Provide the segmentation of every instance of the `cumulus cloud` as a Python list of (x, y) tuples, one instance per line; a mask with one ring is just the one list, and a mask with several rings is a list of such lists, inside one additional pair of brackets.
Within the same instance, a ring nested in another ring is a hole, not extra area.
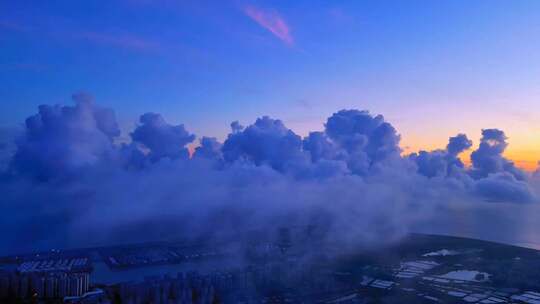
[(512, 174), (508, 172), (491, 173), (487, 178), (483, 178), (476, 181), (475, 186), (475, 191), (488, 200), (496, 202), (503, 202), (507, 201), (516, 202), (532, 202), (536, 199), (532, 192), (528, 183), (518, 179)]
[(490, 174), (506, 172), (512, 175), (519, 180), (523, 180), (527, 178), (523, 171), (515, 167), (513, 163), (504, 157), (503, 154), (508, 145), (506, 136), (502, 130), (494, 129), (484, 129), (482, 132), (482, 138), (478, 149), (471, 154), (471, 159), (473, 166), (472, 175), (478, 178), (486, 177)]
[(168, 158), (172, 159), (181, 158), (186, 158), (190, 155), (186, 145), (195, 140), (195, 135), (189, 133), (182, 124), (174, 126), (167, 123), (160, 114), (152, 113), (145, 113), (140, 118), (140, 124), (131, 134), (133, 141), (142, 145), (149, 150), (149, 158), (153, 161), (157, 161), (163, 158)]
[(484, 129), (482, 133), (482, 137), (479, 147), (471, 153), (472, 169), (465, 169), (462, 161), (458, 158), (459, 154), (472, 146), (472, 142), (463, 133), (450, 138), (446, 150), (422, 151), (410, 155), (409, 159), (415, 162), (418, 173), (429, 178), (440, 178), (453, 179), (455, 183), (461, 184), (463, 189), (473, 194), (484, 201), (497, 202), (529, 203), (537, 200), (537, 195), (528, 181), (527, 173), (514, 166), (512, 162), (504, 158), (502, 154), (507, 146), (506, 137), (502, 131), (495, 129)]
[(419, 173), (429, 178), (438, 177), (452, 177), (462, 179), (467, 179), (468, 177), (463, 170), (464, 166), (463, 162), (457, 157), (460, 153), (468, 149), (472, 146), (472, 141), (468, 139), (465, 134), (460, 134), (449, 138), (449, 142), (447, 145), (446, 150), (422, 151), (410, 155), (409, 158), (416, 163), (418, 172)]
[[(315, 227), (322, 238), (345, 248), (383, 243), (400, 237), (414, 227), (429, 227), (456, 205), (486, 206), (536, 201), (537, 179), (528, 176), (501, 155), (508, 144), (502, 131), (492, 129), (484, 130), (480, 146), (473, 153), (472, 168), (465, 168), (458, 155), (473, 144), (463, 133), (450, 138), (447, 148), (401, 156), (400, 137), (395, 128), (380, 115), (373, 115), (366, 111), (342, 110), (331, 115), (326, 122), (324, 131), (310, 133), (305, 139), (296, 134), (280, 120), (264, 116), (244, 128), (237, 122), (231, 123), (231, 132), (223, 143), (212, 137), (202, 137), (191, 158), (186, 147), (196, 139), (182, 124), (170, 124), (159, 114), (147, 113), (140, 116), (139, 122), (130, 134), (131, 142), (118, 143), (120, 132), (113, 111), (98, 106), (87, 94), (74, 95), (74, 106), (40, 106), (37, 113), (26, 120), (24, 132), (15, 140), (15, 151), (0, 178), (0, 190), (3, 194), (0, 217), (0, 230), (4, 232), (0, 247), (3, 253), (40, 248), (100, 245), (112, 243), (188, 237), (242, 237), (254, 229), (272, 231), (291, 224)], [(450, 234), (456, 228), (449, 224), (441, 229)], [(484, 224), (497, 219), (482, 219)]]
[(211, 159), (222, 159), (222, 154), (221, 150), (223, 145), (215, 138), (211, 137), (203, 137), (200, 141), (200, 146), (195, 149), (194, 157), (199, 157)]
[(389, 123), (385, 122), (382, 115), (372, 116), (367, 111), (349, 110), (342, 110), (329, 117), (325, 125), (325, 130), (329, 137), (338, 143), (351, 154), (362, 149), (367, 153), (370, 159), (381, 159), (392, 153), (400, 153), (398, 146), (400, 139), (395, 130)]
[(456, 156), (463, 152), (464, 151), (472, 147), (472, 141), (468, 139), (466, 135), (464, 134), (459, 134), (453, 137), (450, 137), (449, 142), (447, 146), (447, 150), (450, 155)]
[(18, 128), (14, 127), (4, 127), (0, 129), (0, 172), (6, 170), (11, 158), (14, 153), (16, 148), (15, 143), (15, 138), (19, 137), (19, 133), (22, 131)]
[(342, 110), (329, 117), (325, 125), (325, 132), (332, 141), (345, 152), (340, 155), (344, 155), (350, 169), (353, 173), (360, 174), (367, 174), (372, 168), (378, 164), (399, 159), (401, 150), (399, 146), (400, 137), (392, 125), (384, 121), (383, 115), (371, 116), (368, 111), (348, 110)]
[(239, 132), (243, 130), (245, 128), (237, 121), (233, 121), (230, 125), (232, 132), (233, 133)]
[(333, 142), (331, 142), (326, 133), (322, 132), (310, 132), (308, 136), (303, 141), (303, 149), (310, 153), (311, 159), (314, 163), (322, 159), (336, 159), (340, 153), (339, 151)]
[(267, 116), (265, 116), (256, 120), (254, 124), (247, 127), (242, 131), (237, 131), (229, 135), (223, 146), (223, 153), (225, 160), (229, 162), (242, 161), (252, 162), (256, 165), (261, 165), (266, 164), (279, 171), (284, 171), (287, 165), (304, 157), (301, 149), (302, 143), (302, 139), (291, 130), (285, 127), (282, 121), (273, 119)]
[(24, 135), (16, 141), (17, 150), (10, 164), (10, 170), (15, 174), (25, 175), (43, 181), (53, 178), (71, 177), (79, 169), (86, 166), (90, 166), (103, 159), (113, 151), (113, 138), (121, 134), (112, 111), (113, 110), (96, 107), (90, 96), (83, 94), (77, 94), (72, 97), (76, 106), (40, 105), (38, 113), (26, 119), (25, 125), (26, 129)]
[(503, 201), (526, 202), (531, 202), (537, 199), (536, 194), (531, 187), (528, 174), (518, 168), (509, 160), (504, 157), (503, 154), (508, 145), (506, 136), (502, 130), (494, 129), (483, 129), (482, 136), (478, 149), (472, 152), (471, 159), (473, 167), (469, 174), (475, 179), (475, 190), (489, 200), (497, 202)]

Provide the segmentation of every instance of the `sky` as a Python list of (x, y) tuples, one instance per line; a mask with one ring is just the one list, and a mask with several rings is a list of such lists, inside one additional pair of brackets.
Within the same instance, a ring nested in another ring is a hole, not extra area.
[(113, 1), (0, 1), (0, 253), (27, 252), (39, 249), (84, 247), (132, 242), (215, 236), (223, 239), (245, 237), (256, 227), (269, 232), (292, 223), (316, 227), (325, 240), (343, 247), (378, 244), (397, 239), (409, 232), (442, 233), (540, 247), (540, 172), (537, 168), (540, 151), (540, 1), (212, 1), (133, 0)]
[(230, 122), (236, 120), (245, 125), (264, 115), (282, 119), (288, 127), (304, 137), (311, 130), (323, 130), (326, 118), (340, 109), (364, 109), (384, 116), (401, 134), (401, 146), (406, 153), (445, 147), (448, 137), (464, 132), (478, 145), (482, 128), (497, 128), (505, 131), (510, 145), (504, 154), (522, 168), (533, 170), (540, 159), (540, 31), (540, 1), (455, 0), (449, 1), (217, 1), (130, 0), (118, 1), (22, 1), (0, 1), (0, 128), (12, 128), (19, 125), (42, 104), (70, 104), (72, 93), (83, 91), (93, 95), (99, 104), (115, 110), (124, 133), (134, 129), (139, 114), (151, 111), (160, 113), (171, 123), (184, 123), (192, 133), (226, 139)]

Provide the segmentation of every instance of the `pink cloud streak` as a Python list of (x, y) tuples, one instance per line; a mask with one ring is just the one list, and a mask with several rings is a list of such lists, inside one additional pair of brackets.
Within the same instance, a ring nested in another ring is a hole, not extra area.
[(247, 6), (243, 8), (243, 12), (249, 17), (261, 26), (272, 33), (275, 36), (286, 44), (291, 46), (295, 43), (290, 31), (289, 27), (285, 21), (276, 11), (272, 10), (265, 10), (252, 6)]
[(80, 32), (75, 35), (76, 36), (94, 43), (109, 45), (128, 49), (135, 50), (144, 51), (155, 50), (158, 46), (154, 43), (146, 40), (135, 36), (121, 35), (113, 35), (104, 33), (92, 32)]

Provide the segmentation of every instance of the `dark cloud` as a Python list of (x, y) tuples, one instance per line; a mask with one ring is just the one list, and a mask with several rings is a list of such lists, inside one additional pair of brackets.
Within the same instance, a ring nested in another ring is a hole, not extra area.
[(245, 128), (237, 121), (233, 121), (230, 125), (232, 132), (232, 133), (236, 133), (241, 131)]
[(189, 133), (182, 124), (174, 126), (166, 123), (161, 115), (154, 113), (145, 113), (140, 118), (140, 124), (131, 134), (133, 141), (142, 145), (149, 150), (149, 157), (151, 161), (157, 161), (163, 158), (177, 159), (178, 158), (186, 158), (190, 155), (186, 145), (195, 140), (195, 135)]
[(519, 180), (525, 180), (526, 176), (524, 172), (514, 166), (513, 162), (508, 160), (502, 155), (508, 145), (506, 141), (507, 137), (502, 130), (494, 129), (484, 129), (482, 132), (482, 137), (478, 149), (472, 152), (471, 157), (473, 168), (471, 173), (474, 178), (484, 178), (491, 174), (505, 172), (509, 173)]
[[(342, 247), (383, 243), (401, 236), (412, 227), (429, 227), (445, 217), (445, 223), (453, 223), (448, 211), (460, 204), (475, 210), (476, 206), (490, 206), (484, 201), (507, 203), (537, 202), (535, 191), (540, 183), (539, 179), (527, 175), (501, 156), (507, 146), (505, 134), (495, 129), (484, 130), (479, 148), (473, 152), (473, 168), (467, 169), (457, 155), (471, 147), (471, 142), (463, 133), (450, 138), (447, 148), (401, 156), (400, 137), (394, 127), (380, 115), (374, 116), (365, 111), (345, 110), (335, 113), (328, 119), (323, 132), (312, 132), (303, 139), (284, 125), (282, 121), (264, 116), (245, 128), (237, 122), (231, 124), (231, 132), (223, 144), (210, 137), (202, 137), (191, 159), (186, 146), (196, 139), (183, 125), (170, 125), (159, 114), (147, 113), (141, 116), (138, 124), (131, 134), (131, 142), (119, 143), (120, 132), (113, 112), (96, 105), (87, 94), (74, 95), (75, 106), (40, 106), (38, 113), (27, 119), (24, 131), (15, 142), (15, 152), (0, 180), (1, 204), (0, 229), (5, 232), (0, 243), (0, 251), (7, 252), (43, 248), (100, 245), (111, 243), (204, 236), (224, 237), (241, 236), (254, 229), (274, 230), (284, 225), (317, 226), (324, 239)], [(432, 231), (454, 233), (455, 226), (447, 224)], [(480, 218), (483, 226), (496, 223), (497, 218)], [(487, 232), (485, 228), (477, 228), (478, 237)]]
[(304, 138), (303, 143), (303, 149), (309, 152), (311, 156), (311, 161), (316, 162), (322, 159), (336, 159), (340, 153), (339, 149), (335, 145), (327, 136), (324, 132), (310, 132), (308, 137)]
[(282, 121), (273, 119), (269, 117), (265, 116), (256, 120), (254, 124), (247, 127), (244, 130), (231, 133), (223, 145), (223, 151), (224, 159), (229, 162), (242, 161), (252, 162), (256, 165), (261, 165), (266, 164), (279, 171), (284, 171), (287, 165), (304, 157), (302, 150), (302, 139), (291, 130), (285, 127)]
[(450, 155), (456, 156), (460, 154), (462, 152), (472, 147), (472, 141), (468, 139), (466, 135), (464, 134), (459, 134), (453, 137), (450, 137), (449, 142), (447, 146), (447, 150)]
[(410, 159), (414, 161), (418, 167), (418, 173), (430, 178), (437, 177), (444, 177), (448, 176), (450, 163), (449, 162), (449, 155), (447, 151), (441, 150), (436, 150), (430, 152), (424, 151), (420, 151), (411, 155)]
[(211, 159), (221, 159), (222, 157), (221, 148), (222, 150), (222, 143), (218, 142), (216, 138), (210, 137), (202, 137), (200, 141), (200, 146), (195, 149), (194, 157), (201, 157)]
[(472, 141), (469, 140), (465, 134), (459, 134), (456, 136), (449, 138), (449, 142), (446, 150), (422, 151), (410, 155), (408, 158), (415, 162), (418, 168), (418, 173), (430, 178), (437, 177), (444, 177), (467, 178), (464, 173), (464, 166), (462, 162), (458, 157), (459, 154), (472, 146)]
[(26, 119), (24, 135), (16, 142), (17, 150), (10, 164), (10, 170), (15, 174), (25, 175), (40, 180), (48, 180), (52, 178), (70, 177), (83, 167), (92, 165), (107, 157), (109, 153), (113, 152), (113, 139), (121, 133), (112, 110), (96, 107), (89, 96), (77, 93), (73, 98), (76, 106), (40, 105), (38, 113)]
[(0, 127), (0, 172), (6, 170), (14, 153), (16, 148), (15, 143), (15, 139), (20, 136), (21, 130), (18, 128), (13, 127), (9, 128), (5, 127)]
[(382, 115), (372, 116), (367, 111), (349, 110), (342, 110), (332, 115), (327, 121), (325, 125), (325, 131), (329, 138), (347, 153), (346, 160), (351, 171), (357, 174), (367, 174), (371, 167), (378, 163), (391, 159), (399, 158), (400, 150), (399, 145), (400, 137), (391, 124), (385, 122)]
[(472, 143), (463, 133), (450, 138), (446, 150), (422, 151), (409, 155), (409, 159), (415, 162), (418, 173), (429, 178), (440, 178), (453, 179), (453, 183), (459, 183), (464, 190), (485, 201), (496, 202), (530, 203), (537, 200), (535, 192), (526, 181), (527, 174), (514, 166), (512, 162), (505, 159), (502, 155), (507, 145), (505, 136), (502, 131), (494, 129), (485, 129), (478, 149), (472, 152), (471, 157), (473, 167), (469, 170), (465, 169), (463, 163), (458, 157), (459, 153), (471, 147)]
[(475, 183), (475, 191), (483, 197), (492, 202), (515, 202), (528, 203), (533, 202), (537, 199), (533, 194), (528, 183), (524, 181), (516, 179), (514, 175), (508, 172), (501, 172), (497, 173), (489, 174), (488, 177), (480, 179)]

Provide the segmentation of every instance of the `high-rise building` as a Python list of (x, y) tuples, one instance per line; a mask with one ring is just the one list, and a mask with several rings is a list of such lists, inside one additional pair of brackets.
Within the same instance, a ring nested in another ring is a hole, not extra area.
[[(31, 276), (31, 286), (32, 294), (36, 296), (38, 298), (44, 298), (45, 296), (45, 277), (41, 274), (36, 273)], [(18, 297), (18, 292), (17, 295)]]
[(8, 296), (9, 292), (9, 286), (10, 282), (9, 275), (4, 273), (0, 273), (0, 298), (5, 298)]
[(67, 296), (69, 296), (69, 277), (65, 274), (61, 274), (58, 279), (58, 296), (59, 298), (63, 298)]
[[(3, 299), (13, 298), (24, 299), (34, 298), (41, 299), (59, 299), (70, 296), (81, 296), (88, 292), (90, 287), (90, 276), (89, 272), (68, 272), (54, 270), (56, 271), (29, 271), (21, 272), (17, 271), (5, 272), (0, 272), (0, 304)], [(42, 266), (49, 269), (55, 264), (47, 263)]]

